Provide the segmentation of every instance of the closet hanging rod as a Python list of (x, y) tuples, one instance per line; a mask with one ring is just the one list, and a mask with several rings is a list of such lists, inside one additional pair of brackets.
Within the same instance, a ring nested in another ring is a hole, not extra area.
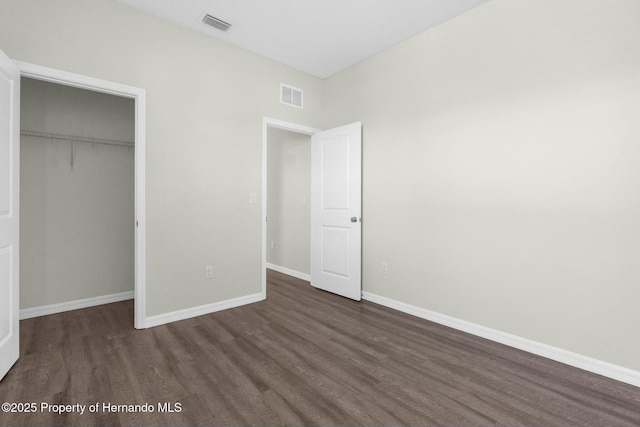
[(135, 147), (134, 142), (129, 141), (117, 140), (83, 137), (71, 135), (48, 133), (21, 129), (20, 133), (24, 136), (29, 136), (48, 139), (54, 139), (78, 142), (83, 142), (95, 144), (100, 144), (129, 147)]

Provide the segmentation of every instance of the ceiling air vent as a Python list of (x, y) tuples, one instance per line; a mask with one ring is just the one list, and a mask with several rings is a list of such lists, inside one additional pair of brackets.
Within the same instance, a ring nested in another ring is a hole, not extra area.
[(202, 22), (208, 25), (225, 32), (232, 26), (228, 23), (212, 16), (208, 14), (207, 14), (202, 18)]
[(300, 108), (303, 108), (303, 90), (296, 88), (281, 83), (281, 101), (282, 103)]

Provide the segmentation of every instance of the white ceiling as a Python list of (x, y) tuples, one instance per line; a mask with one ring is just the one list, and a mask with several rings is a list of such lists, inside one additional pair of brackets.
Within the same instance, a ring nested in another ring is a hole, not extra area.
[[(489, 0), (179, 0), (119, 0), (120, 2), (199, 31), (321, 78), (325, 78), (429, 28), (439, 24)], [(226, 33), (203, 24), (201, 20), (206, 13), (233, 25)]]

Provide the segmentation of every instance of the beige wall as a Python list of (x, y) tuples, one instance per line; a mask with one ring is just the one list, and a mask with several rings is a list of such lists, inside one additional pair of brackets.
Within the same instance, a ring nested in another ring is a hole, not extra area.
[(267, 157), (268, 161), (267, 192), (267, 262), (282, 267), (304, 274), (310, 274), (310, 179), (311, 137), (296, 133), (273, 128), (268, 128)]
[[(633, 0), (603, 1), (599, 0), (527, 1), (494, 0), (386, 51), (327, 80), (325, 89), (335, 108), (328, 109), (324, 128), (362, 119), (364, 132), (363, 280), (366, 291), (636, 370), (640, 368), (640, 341), (638, 337), (640, 289), (640, 167), (640, 2)], [(389, 275), (381, 275), (380, 262), (389, 264)]]
[[(320, 80), (272, 61), (138, 11), (111, 0), (62, 0), (51, 2), (36, 0), (0, 0), (0, 48), (13, 59), (143, 88), (147, 94), (146, 194), (147, 198), (147, 315), (151, 316), (258, 293), (261, 289), (261, 206), (249, 203), (249, 193), (261, 193), (262, 116), (267, 116), (314, 127), (320, 118)], [(302, 111), (279, 103), (279, 89), (282, 82), (305, 90), (305, 107)], [(214, 280), (204, 278), (205, 265), (214, 265)]]
[[(22, 309), (130, 291), (134, 289), (134, 153), (131, 148), (74, 142), (74, 161), (71, 169), (71, 145), (69, 141), (23, 136), (21, 140), (21, 210), (20, 303)], [(21, 128), (26, 130), (86, 137), (128, 141), (134, 141), (134, 105), (132, 100), (40, 81), (23, 78), (21, 84)]]

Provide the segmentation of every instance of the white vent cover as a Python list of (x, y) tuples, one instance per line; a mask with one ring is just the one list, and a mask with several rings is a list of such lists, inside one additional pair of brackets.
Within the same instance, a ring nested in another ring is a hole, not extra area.
[(296, 107), (303, 108), (303, 92), (302, 90), (285, 84), (281, 84), (281, 94), (280, 99), (282, 103)]
[(228, 23), (212, 16), (208, 14), (207, 14), (202, 18), (202, 22), (215, 28), (225, 32), (232, 26)]

